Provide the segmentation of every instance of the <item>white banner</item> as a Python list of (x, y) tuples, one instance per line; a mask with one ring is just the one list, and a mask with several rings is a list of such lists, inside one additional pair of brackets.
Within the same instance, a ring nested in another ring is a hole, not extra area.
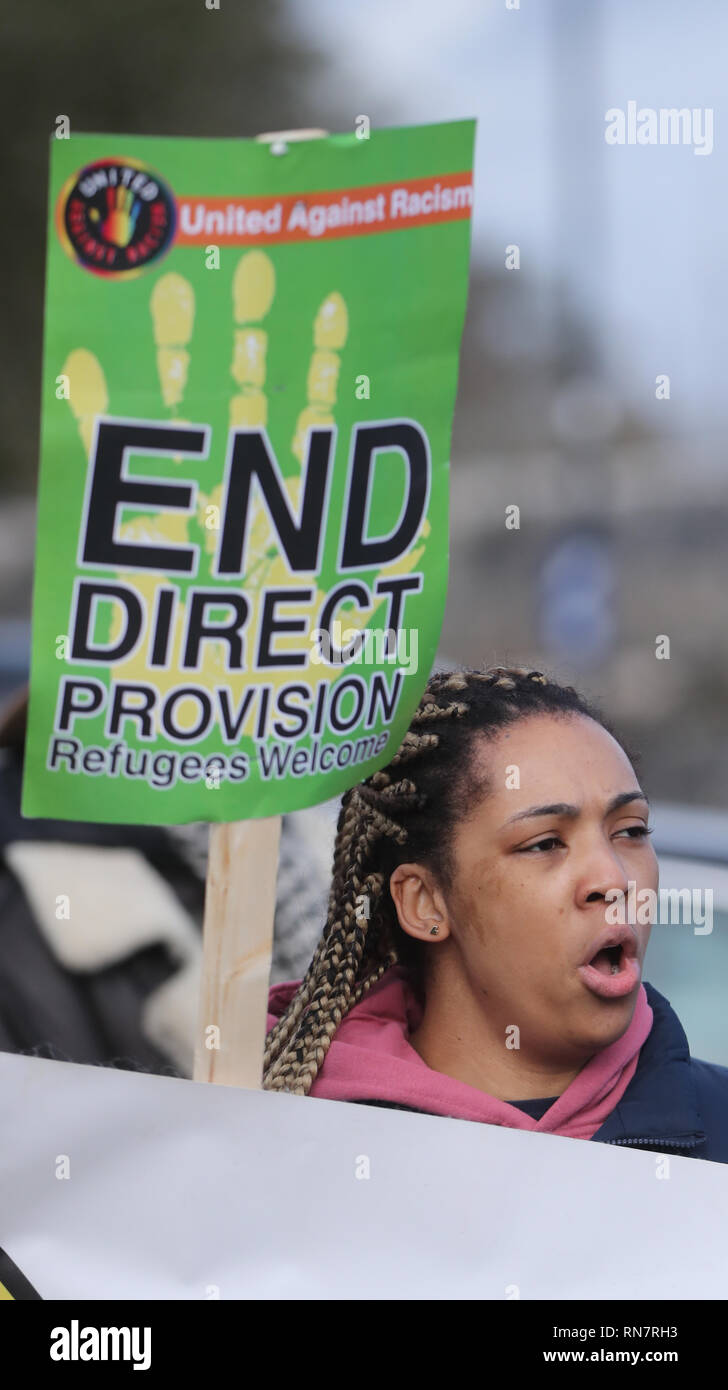
[(0, 1053), (0, 1246), (44, 1299), (599, 1299), (728, 1298), (728, 1166), (347, 1103), (239, 1089)]

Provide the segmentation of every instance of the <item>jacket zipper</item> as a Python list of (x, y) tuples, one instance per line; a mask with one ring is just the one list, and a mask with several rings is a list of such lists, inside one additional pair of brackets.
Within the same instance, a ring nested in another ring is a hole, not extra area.
[(679, 1141), (675, 1139), (663, 1139), (658, 1136), (652, 1136), (643, 1138), (620, 1138), (601, 1141), (606, 1144), (626, 1146), (635, 1146), (643, 1144), (658, 1144), (665, 1147), (690, 1148), (696, 1147), (705, 1141), (699, 1139), (683, 1140)]

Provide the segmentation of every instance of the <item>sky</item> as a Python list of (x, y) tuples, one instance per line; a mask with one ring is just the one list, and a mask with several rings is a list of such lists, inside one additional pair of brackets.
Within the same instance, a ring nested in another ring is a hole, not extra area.
[[(467, 117), (478, 118), (473, 255), (492, 265), (502, 265), (504, 246), (516, 242), (534, 295), (556, 292), (588, 319), (603, 369), (617, 393), (655, 428), (677, 433), (722, 431), (728, 411), (723, 383), (728, 297), (728, 173), (722, 128), (725, 55), (728, 50), (728, 7), (723, 0), (520, 0), (520, 9), (509, 10), (502, 0), (311, 0), (291, 2), (289, 24), (326, 58), (326, 99), (341, 115), (340, 128), (349, 128), (358, 114), (368, 114), (373, 125), (416, 124)], [(689, 145), (607, 145), (605, 113), (631, 101), (640, 107), (713, 110), (713, 152), (700, 156)], [(655, 376), (670, 375), (670, 405), (655, 400)]]

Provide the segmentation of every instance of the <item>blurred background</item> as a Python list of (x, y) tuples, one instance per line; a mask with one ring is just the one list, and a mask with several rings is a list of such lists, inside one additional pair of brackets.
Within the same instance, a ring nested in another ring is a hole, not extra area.
[[(641, 751), (643, 784), (663, 808), (665, 853), (726, 875), (728, 750), (728, 393), (725, 387), (728, 292), (728, 150), (722, 130), (728, 7), (714, 0), (448, 0), (267, 0), (263, 3), (204, 0), (129, 0), (121, 8), (33, 0), (6, 11), (2, 66), (5, 178), (10, 207), (2, 220), (5, 326), (0, 345), (4, 399), (0, 481), (0, 699), (27, 676), (38, 447), (48, 139), (62, 113), (75, 131), (249, 137), (261, 131), (306, 126), (349, 131), (362, 113), (377, 127), (470, 117), (478, 118), (471, 281), (452, 449), (451, 576), (441, 647), (443, 660), (471, 664), (527, 661), (595, 695), (631, 745)], [(728, 887), (724, 881), (712, 937), (654, 928), (650, 979), (672, 999), (699, 1054), (728, 1062), (721, 992), (728, 968)], [(715, 133), (710, 154), (686, 145), (609, 145), (605, 140), (605, 113), (635, 100), (639, 107), (712, 109)], [(505, 528), (506, 507), (520, 507), (520, 529)], [(669, 637), (669, 659), (657, 659), (657, 643)], [(715, 995), (705, 1009), (707, 979)], [(669, 377), (669, 399), (657, 383)]]

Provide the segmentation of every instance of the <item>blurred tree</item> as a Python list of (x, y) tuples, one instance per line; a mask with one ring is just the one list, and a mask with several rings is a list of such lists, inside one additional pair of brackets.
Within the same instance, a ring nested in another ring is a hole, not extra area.
[(0, 84), (5, 105), (2, 180), (4, 215), (0, 221), (0, 262), (5, 281), (4, 320), (0, 359), (5, 398), (0, 466), (0, 491), (34, 492), (38, 462), (39, 409), (49, 140), (59, 114), (68, 115), (72, 131), (200, 136), (252, 136), (265, 130), (330, 123), (320, 106), (305, 108), (305, 92), (315, 96), (325, 86), (314, 82), (321, 60), (285, 34), (286, 6), (279, 0), (219, 0), (220, 9), (208, 9), (202, 0), (130, 0), (118, 7), (78, 0), (63, 6), (55, 0), (29, 0), (4, 8)]

